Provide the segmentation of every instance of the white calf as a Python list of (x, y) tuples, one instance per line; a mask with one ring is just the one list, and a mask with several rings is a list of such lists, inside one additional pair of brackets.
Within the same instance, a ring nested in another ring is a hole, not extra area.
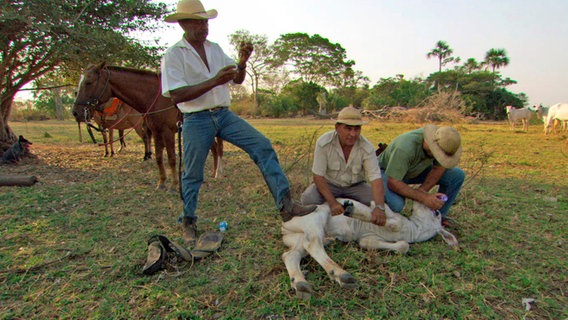
[(511, 125), (511, 130), (515, 130), (515, 123), (520, 120), (522, 121), (524, 131), (528, 131), (529, 121), (532, 114), (529, 108), (524, 108), (518, 109), (512, 106), (507, 106), (505, 107), (508, 117), (509, 121)]
[[(545, 134), (548, 134), (550, 128), (553, 124), (555, 120), (561, 121), (562, 125), (563, 131), (566, 130), (566, 123), (568, 120), (568, 103), (559, 103), (549, 107), (546, 120), (544, 124), (545, 128)], [(554, 132), (556, 133), (555, 127)]]
[[(366, 222), (370, 219), (372, 208), (351, 199), (354, 204), (354, 209), (353, 218), (344, 215), (332, 216), (328, 204), (319, 205), (315, 211), (308, 215), (294, 218), (282, 225), (283, 240), (289, 251), (285, 252), (282, 257), (288, 271), (292, 288), (294, 288), (298, 297), (304, 299), (309, 299), (312, 292), (311, 286), (306, 280), (300, 268), (301, 259), (309, 254), (323, 267), (331, 279), (339, 283), (341, 287), (350, 289), (358, 286), (356, 279), (331, 259), (327, 254), (324, 248), (324, 237), (330, 237), (344, 241), (357, 241), (360, 247), (367, 249), (382, 249), (405, 253), (409, 250), (409, 243), (425, 241), (433, 237), (437, 234), (441, 234), (446, 242), (452, 246), (456, 246), (458, 242), (454, 235), (444, 229), (441, 224), (441, 215), (435, 212), (418, 202), (414, 203), (412, 216), (408, 218), (392, 211), (386, 205), (387, 217), (387, 225), (383, 227)], [(341, 202), (347, 199), (337, 199)]]

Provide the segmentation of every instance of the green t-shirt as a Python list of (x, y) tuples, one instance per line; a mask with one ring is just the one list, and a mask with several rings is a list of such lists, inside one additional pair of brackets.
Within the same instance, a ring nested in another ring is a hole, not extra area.
[(386, 175), (400, 181), (413, 178), (417, 176), (433, 164), (439, 165), (435, 159), (427, 155), (423, 148), (423, 127), (416, 130), (404, 133), (395, 138), (388, 146), (383, 153), (380, 154), (378, 158), (380, 167), (385, 171)]

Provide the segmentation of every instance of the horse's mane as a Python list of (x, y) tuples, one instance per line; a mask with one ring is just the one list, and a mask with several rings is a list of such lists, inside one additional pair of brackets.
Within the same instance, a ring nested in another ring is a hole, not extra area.
[(106, 66), (105, 68), (112, 71), (123, 72), (134, 73), (142, 75), (147, 75), (156, 76), (158, 73), (148, 70), (129, 68), (125, 67), (113, 66)]
[[(130, 73), (135, 73), (135, 74), (151, 76), (155, 77), (155, 76), (161, 74), (156, 72), (148, 70), (138, 69), (125, 67), (115, 66), (104, 66), (103, 69), (108, 69), (106, 70), (112, 71)], [(97, 69), (101, 66), (99, 65), (90, 64), (86, 69), (87, 70)]]

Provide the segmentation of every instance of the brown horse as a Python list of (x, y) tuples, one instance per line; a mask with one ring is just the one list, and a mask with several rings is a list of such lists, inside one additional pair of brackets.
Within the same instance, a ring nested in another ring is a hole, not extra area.
[[(176, 171), (175, 135), (178, 130), (178, 122), (182, 120), (181, 114), (171, 99), (162, 96), (160, 75), (150, 71), (108, 66), (104, 62), (98, 65), (90, 65), (84, 72), (81, 79), (75, 102), (76, 106), (86, 106), (94, 110), (102, 111), (102, 104), (112, 97), (116, 97), (123, 101), (145, 116), (148, 127), (152, 132), (154, 138), (155, 154), (159, 172), (157, 189), (165, 189), (166, 174), (163, 157), (163, 150), (166, 149), (172, 182), (169, 191), (176, 191), (179, 186), (179, 180)], [(218, 147), (215, 141), (211, 148), (216, 164), (218, 159)]]
[[(114, 130), (118, 130), (119, 134), (120, 146), (119, 151), (126, 146), (124, 139), (124, 131), (128, 129), (133, 129), (143, 140), (145, 149), (144, 160), (151, 160), (151, 132), (148, 128), (146, 122), (141, 114), (128, 105), (116, 98), (112, 98), (103, 105), (103, 112), (96, 111), (92, 113), (89, 109), (82, 106), (74, 105), (72, 113), (78, 123), (84, 122), (90, 125), (89, 121), (92, 119), (99, 127), (102, 133), (105, 150), (105, 157), (112, 156), (115, 154), (114, 149)], [(107, 137), (107, 130), (108, 132), (108, 140)]]

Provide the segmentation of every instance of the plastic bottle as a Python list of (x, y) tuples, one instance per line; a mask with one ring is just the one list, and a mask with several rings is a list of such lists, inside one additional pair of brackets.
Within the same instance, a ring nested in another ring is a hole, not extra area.
[(226, 221), (223, 221), (219, 223), (218, 228), (220, 232), (224, 232), (228, 229), (228, 225)]

